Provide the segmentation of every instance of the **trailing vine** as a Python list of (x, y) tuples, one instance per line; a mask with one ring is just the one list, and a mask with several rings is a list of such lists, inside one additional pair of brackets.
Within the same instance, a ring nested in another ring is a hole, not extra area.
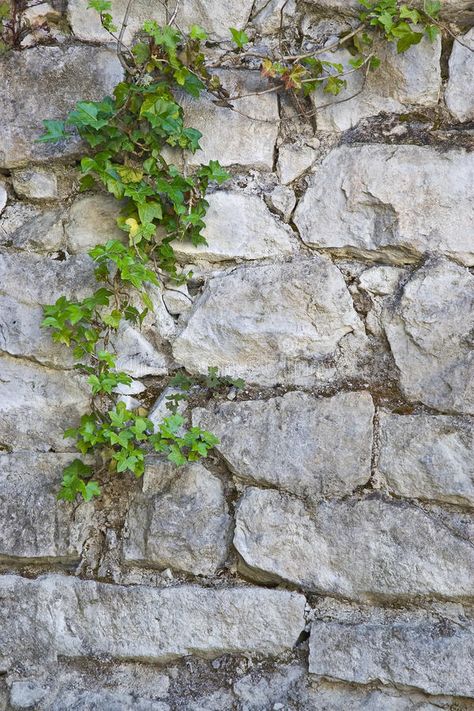
[[(37, 140), (48, 143), (63, 140), (77, 132), (90, 148), (81, 161), (81, 191), (101, 185), (122, 204), (117, 224), (129, 236), (126, 244), (114, 239), (89, 251), (96, 266), (97, 291), (81, 301), (70, 301), (63, 296), (44, 308), (43, 326), (52, 330), (52, 339), (73, 349), (76, 369), (86, 376), (91, 390), (91, 411), (83, 416), (78, 427), (66, 430), (65, 438), (73, 438), (83, 459), (76, 458), (64, 471), (59, 497), (72, 502), (79, 493), (86, 501), (100, 494), (100, 484), (92, 477), (102, 471), (130, 472), (139, 477), (143, 474), (146, 451), (156, 451), (178, 466), (205, 457), (218, 440), (210, 433), (196, 427), (188, 427), (178, 411), (179, 402), (191, 388), (192, 380), (181, 374), (173, 382), (182, 392), (169, 398), (170, 413), (156, 428), (146, 415), (126, 409), (125, 403), (115, 401), (117, 389), (131, 384), (133, 378), (117, 368), (113, 341), (124, 320), (140, 328), (148, 312), (154, 309), (149, 287), (171, 279), (177, 284), (189, 278), (177, 265), (173, 245), (176, 240), (188, 240), (194, 245), (206, 244), (202, 233), (208, 203), (205, 196), (210, 183), (222, 184), (230, 175), (214, 160), (190, 173), (165, 160), (164, 149), (168, 147), (193, 153), (199, 149), (200, 131), (186, 126), (179, 97), (183, 92), (196, 99), (207, 90), (219, 104), (231, 107), (234, 99), (208, 69), (203, 49), (208, 34), (195, 24), (186, 35), (171, 24), (160, 26), (152, 20), (145, 23), (139, 40), (130, 49), (123, 45), (123, 27), (117, 37), (109, 0), (90, 0), (89, 7), (99, 12), (103, 27), (115, 38), (126, 75), (111, 95), (98, 102), (80, 101), (65, 120), (44, 120), (45, 133)], [(396, 42), (399, 53), (421, 40), (425, 33), (432, 41), (438, 31), (432, 20), (439, 13), (439, 2), (426, 3), (422, 13), (394, 0), (361, 0), (360, 25), (338, 42), (352, 45), (352, 71), (371, 71), (379, 65), (372, 49), (373, 31), (382, 33), (387, 41)], [(262, 74), (272, 82), (267, 91), (287, 90), (306, 97), (321, 84), (325, 92), (336, 95), (345, 87), (345, 71), (341, 64), (317, 58), (327, 47), (304, 54), (279, 57), (260, 57)], [(230, 29), (238, 60), (245, 61), (248, 36), (244, 30)], [(242, 388), (243, 382), (220, 378), (212, 368), (204, 384), (211, 388), (227, 383)]]

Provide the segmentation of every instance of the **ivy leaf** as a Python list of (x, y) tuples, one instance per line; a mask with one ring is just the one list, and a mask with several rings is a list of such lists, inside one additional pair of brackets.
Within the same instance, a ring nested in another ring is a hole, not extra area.
[(190, 31), (189, 35), (191, 39), (196, 40), (202, 41), (206, 40), (208, 36), (205, 30), (198, 25), (194, 24), (190, 27)]
[(423, 33), (417, 32), (412, 29), (409, 24), (405, 22), (400, 22), (397, 26), (393, 28), (392, 33), (394, 37), (398, 38), (397, 45), (397, 52), (402, 53), (409, 49), (410, 46), (418, 44), (423, 39)]
[(100, 13), (102, 13), (111, 10), (112, 5), (110, 0), (89, 0), (88, 5), (88, 9), (93, 9)]
[(435, 38), (436, 39), (439, 34), (439, 29), (436, 25), (430, 24), (425, 27), (425, 33), (430, 42), (434, 42)]
[(416, 25), (420, 20), (420, 16), (417, 10), (409, 8), (406, 4), (400, 6), (399, 14), (401, 19), (407, 19), (411, 20)]
[(143, 176), (143, 171), (138, 169), (133, 168), (129, 166), (116, 166), (116, 170), (122, 179), (124, 183), (138, 183), (142, 180)]
[(441, 7), (441, 2), (438, 0), (424, 0), (424, 9), (425, 13), (431, 17), (436, 19), (440, 13)]
[(65, 122), (58, 120), (43, 120), (43, 124), (45, 129), (45, 133), (40, 136), (35, 142), (54, 142), (65, 138), (69, 136), (69, 134), (65, 132)]
[(245, 31), (234, 28), (229, 28), (232, 38), (237, 47), (241, 49), (249, 42), (249, 38)]

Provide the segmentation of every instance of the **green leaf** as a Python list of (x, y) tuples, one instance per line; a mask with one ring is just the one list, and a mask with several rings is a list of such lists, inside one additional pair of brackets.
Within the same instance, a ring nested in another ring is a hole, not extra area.
[(400, 6), (399, 14), (401, 19), (408, 19), (416, 25), (420, 20), (420, 16), (417, 10), (409, 8), (406, 4)]
[(241, 49), (249, 42), (249, 38), (245, 31), (234, 28), (229, 28), (232, 38), (237, 47)]
[(406, 22), (402, 22), (392, 29), (392, 33), (394, 37), (398, 38), (397, 45), (397, 52), (402, 53), (409, 49), (411, 46), (419, 43), (423, 37), (423, 33), (415, 32)]
[(426, 35), (430, 42), (432, 42), (436, 39), (439, 34), (439, 29), (436, 25), (430, 24), (425, 27), (425, 35)]
[(112, 5), (110, 0), (89, 0), (88, 5), (88, 9), (93, 9), (100, 13), (102, 13), (111, 10)]
[(438, 0), (424, 0), (424, 12), (431, 17), (437, 19), (441, 9), (441, 2)]
[(58, 120), (43, 120), (43, 124), (45, 129), (45, 133), (40, 136), (35, 142), (53, 142), (69, 137), (69, 134), (65, 132), (65, 122)]
[(189, 35), (191, 39), (203, 41), (206, 40), (208, 36), (205, 30), (199, 26), (200, 25), (193, 24), (190, 29)]
[(138, 211), (139, 217), (142, 223), (151, 223), (155, 220), (161, 220), (163, 216), (163, 212), (161, 204), (155, 201), (150, 201), (138, 206)]

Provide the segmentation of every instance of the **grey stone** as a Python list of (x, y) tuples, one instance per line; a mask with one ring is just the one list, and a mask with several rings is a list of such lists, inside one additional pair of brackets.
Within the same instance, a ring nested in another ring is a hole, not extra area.
[(168, 360), (161, 347), (160, 339), (156, 337), (156, 333), (152, 323), (148, 322), (141, 331), (122, 322), (116, 335), (112, 339), (117, 352), (116, 367), (124, 371), (134, 378), (140, 378), (149, 375), (165, 375), (168, 371)]
[(234, 544), (252, 576), (265, 581), (282, 579), (312, 591), (357, 599), (370, 599), (376, 596), (392, 599), (434, 595), (446, 598), (468, 596), (472, 587), (472, 568), (474, 564), (474, 550), (471, 543), (457, 535), (434, 516), (413, 505), (374, 499), (324, 502), (310, 510), (299, 500), (275, 491), (249, 488), (238, 506)]
[[(242, 28), (247, 23), (254, 0), (243, 0), (237, 3), (222, 3), (217, 0), (212, 2), (200, 0), (184, 0), (178, 6), (176, 21), (179, 27), (186, 31), (194, 24), (198, 24), (204, 28), (215, 38), (230, 39), (229, 27)], [(86, 5), (80, 0), (72, 0), (68, 4), (68, 16), (74, 35), (82, 40), (98, 42), (110, 42), (111, 37), (101, 26), (98, 14), (92, 10), (88, 10)], [(133, 6), (124, 36), (125, 43), (129, 43), (132, 38), (142, 27), (146, 20), (156, 20), (160, 25), (166, 22), (165, 12), (162, 5), (151, 0), (138, 0)], [(120, 28), (127, 4), (126, 0), (116, 0), (112, 9), (115, 24)], [(169, 11), (174, 12), (171, 5)]]
[(33, 708), (44, 699), (48, 692), (39, 684), (33, 681), (16, 681), (12, 683), (10, 693), (10, 702), (13, 708), (16, 709)]
[(435, 500), (450, 503), (474, 506), (474, 422), (469, 418), (420, 414), (408, 415), (399, 415), (383, 411), (380, 415), (380, 449), (378, 469), (383, 481), (394, 493), (400, 496)]
[(406, 275), (406, 271), (402, 269), (392, 266), (382, 265), (384, 266), (375, 266), (363, 271), (358, 280), (360, 287), (364, 290), (377, 296), (385, 296), (393, 294), (396, 290), (402, 276)]
[[(362, 70), (350, 73), (353, 68), (349, 63), (353, 57), (347, 49), (342, 49), (322, 55), (321, 59), (342, 64), (346, 77), (347, 86), (337, 97), (323, 92), (322, 88), (312, 93), (318, 129), (328, 131), (344, 131), (355, 125), (363, 118), (377, 115), (382, 112), (404, 113), (410, 106), (437, 106), (441, 89), (441, 71), (440, 67), (441, 47), (441, 40), (439, 36), (433, 43), (425, 38), (417, 45), (410, 48), (402, 54), (398, 53), (394, 44), (382, 41), (373, 48), (382, 63), (378, 69), (367, 74)], [(354, 97), (347, 101), (341, 102), (345, 97)]]
[(261, 198), (236, 192), (219, 191), (208, 196), (209, 208), (206, 217), (206, 227), (202, 232), (209, 245), (194, 247), (190, 242), (180, 241), (173, 245), (177, 255), (187, 260), (202, 259), (214, 262), (236, 259), (241, 260), (251, 260), (289, 255), (292, 251), (292, 243), (289, 229), (282, 225), (270, 212)]
[[(278, 134), (278, 102), (275, 92), (256, 96), (247, 96), (230, 102), (236, 111), (213, 104), (214, 97), (203, 94), (199, 101), (183, 97), (183, 104), (187, 124), (201, 131), (203, 135), (200, 141), (202, 149), (191, 155), (185, 157), (189, 165), (196, 166), (211, 160), (218, 160), (223, 167), (233, 165), (259, 168), (263, 170), (273, 170), (274, 147)], [(252, 71), (220, 70), (216, 73), (231, 96), (237, 96), (250, 94), (269, 88), (259, 72)]]
[(17, 170), (12, 172), (13, 183), (13, 187), (17, 195), (28, 199), (47, 200), (53, 200), (58, 198), (58, 187), (56, 174), (50, 170), (42, 168), (26, 168)]
[(424, 251), (438, 250), (469, 266), (474, 265), (473, 243), (471, 238), (474, 222), (474, 157), (460, 149), (439, 153), (431, 147), (413, 146), (364, 145), (338, 148), (332, 151), (317, 170), (303, 198), (296, 209), (294, 219), (304, 242), (311, 246), (358, 252), (367, 256), (380, 255), (399, 261), (416, 261)]
[(197, 463), (179, 469), (166, 462), (157, 462), (153, 465), (147, 465), (145, 491), (134, 498), (127, 517), (128, 538), (124, 546), (124, 557), (126, 561), (179, 570), (196, 575), (212, 575), (225, 562), (231, 522), (227, 509), (222, 481)]
[(0, 214), (1, 214), (6, 206), (8, 198), (7, 192), (5, 186), (3, 182), (0, 182)]
[(296, 204), (296, 197), (294, 192), (291, 188), (281, 185), (277, 185), (268, 196), (264, 196), (268, 205), (278, 212), (282, 217), (285, 222), (289, 221), (294, 208)]
[(6, 207), (0, 219), (0, 246), (11, 247), (20, 250), (32, 250), (52, 253), (64, 247), (64, 230), (62, 222), (63, 215), (61, 209), (43, 209), (27, 203), (15, 202)]
[(474, 27), (457, 41), (455, 40), (449, 61), (449, 79), (447, 85), (445, 97), (447, 107), (457, 120), (462, 121), (474, 120), (474, 93), (472, 90), (472, 78), (474, 71)]
[(189, 312), (193, 305), (193, 299), (190, 295), (186, 285), (180, 285), (175, 288), (168, 288), (163, 291), (163, 301), (168, 312), (172, 315), (178, 315)]
[(75, 455), (69, 454), (44, 454), (23, 451), (16, 453), (0, 453), (0, 507), (2, 522), (0, 533), (0, 558), (19, 559), (46, 559), (50, 558), (72, 563), (80, 558), (82, 546), (91, 524), (88, 518), (92, 504), (83, 504), (75, 510), (72, 505), (57, 501), (56, 496), (61, 482), (63, 469), (74, 459)]
[(109, 94), (122, 77), (123, 71), (116, 55), (109, 50), (90, 46), (60, 48), (41, 46), (18, 52), (6, 53), (0, 60), (0, 73), (2, 77), (4, 98), (0, 112), (0, 122), (4, 128), (0, 140), (0, 168), (8, 169), (25, 166), (29, 161), (46, 162), (58, 157), (76, 155), (80, 149), (78, 139), (54, 144), (35, 143), (43, 131), (42, 119), (63, 119), (79, 100), (98, 100)]
[(474, 278), (469, 271), (442, 257), (433, 257), (414, 273), (405, 285), (402, 292), (387, 309), (384, 319), (387, 337), (400, 374), (401, 387), (408, 399), (421, 402), (440, 411), (474, 414), (474, 364), (472, 346), (472, 336), (474, 325)]
[(366, 393), (342, 393), (330, 398), (318, 398), (299, 392), (290, 392), (283, 396), (264, 401), (221, 403), (208, 410), (198, 409), (193, 411), (193, 422), (215, 434), (220, 440), (217, 448), (234, 474), (243, 479), (272, 486), (316, 500), (326, 496), (345, 495), (369, 480), (372, 448), (372, 421), (374, 410), (371, 396)]
[(328, 380), (335, 377), (338, 365), (342, 373), (344, 357), (349, 365), (355, 363), (357, 350), (366, 347), (365, 334), (340, 271), (325, 257), (315, 255), (311, 259), (282, 264), (241, 268), (210, 280), (203, 294), (196, 302), (187, 325), (174, 342), (173, 353), (177, 362), (191, 372), (207, 373), (208, 366), (217, 366), (222, 373), (241, 377), (251, 382), (272, 385), (278, 382), (298, 385), (314, 381), (318, 378)]
[(458, 696), (472, 696), (474, 692), (473, 680), (474, 676), (474, 637), (472, 621), (459, 609), (437, 607), (433, 612), (423, 610), (389, 611), (378, 610), (368, 611), (361, 619), (335, 620), (318, 619), (313, 622), (310, 641), (310, 656), (309, 669), (311, 673), (334, 679), (341, 679), (352, 683), (367, 684), (376, 681), (385, 684), (399, 684), (421, 689), (431, 694), (452, 694)]
[(272, 34), (278, 32), (282, 23), (285, 26), (292, 22), (296, 9), (296, 4), (295, 0), (260, 0), (254, 4), (252, 15), (252, 25), (262, 34)]
[(57, 452), (70, 451), (73, 447), (71, 440), (63, 440), (63, 432), (66, 428), (76, 426), (80, 417), (89, 407), (89, 389), (80, 376), (67, 371), (59, 371), (32, 364), (20, 359), (3, 356), (0, 359), (0, 444), (5, 448), (46, 451), (53, 449)]
[(128, 235), (117, 227), (116, 219), (119, 214), (119, 204), (113, 196), (108, 194), (93, 194), (79, 197), (72, 204), (65, 222), (65, 233), (67, 241), (67, 248), (70, 253), (86, 252), (98, 244), (102, 244), (110, 240), (126, 241)]
[(315, 149), (308, 145), (288, 144), (282, 144), (278, 150), (278, 156), (277, 171), (281, 181), (285, 186), (297, 179), (307, 170), (311, 167), (315, 160), (317, 155)]
[(0, 659), (22, 660), (32, 657), (47, 660), (58, 656), (75, 659), (96, 657), (164, 663), (191, 654), (213, 658), (225, 654), (237, 654), (277, 656), (291, 650), (304, 626), (305, 597), (299, 594), (285, 591), (243, 587), (216, 589), (185, 585), (162, 589), (152, 587), (112, 585), (63, 576), (49, 575), (31, 580), (14, 575), (2, 575), (0, 579), (0, 641)]
[[(457, 21), (464, 23), (468, 23), (474, 21), (474, 12), (472, 6), (472, 0), (443, 0), (441, 3), (441, 18)], [(361, 7), (358, 0), (309, 0), (309, 4), (319, 8), (323, 9), (329, 13), (334, 11), (349, 15), (359, 14)], [(412, 4), (420, 9), (424, 6), (423, 0), (415, 0)]]

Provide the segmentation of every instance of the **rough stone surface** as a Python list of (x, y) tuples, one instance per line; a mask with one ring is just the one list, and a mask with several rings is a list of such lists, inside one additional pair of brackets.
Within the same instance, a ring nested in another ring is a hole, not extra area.
[(63, 440), (63, 433), (66, 428), (78, 425), (80, 416), (89, 408), (89, 389), (78, 375), (38, 366), (20, 359), (3, 356), (0, 360), (0, 446), (5, 448), (45, 451), (52, 449), (57, 452), (70, 451), (72, 446), (71, 440)]
[(126, 233), (119, 229), (116, 223), (116, 219), (119, 214), (119, 206), (116, 200), (109, 194), (86, 195), (78, 198), (72, 204), (65, 222), (65, 232), (68, 252), (73, 253), (86, 252), (97, 244), (106, 242), (111, 239), (123, 241), (126, 239)]
[[(474, 21), (474, 12), (471, 0), (443, 0), (441, 3), (441, 9), (440, 16), (444, 19), (455, 20), (468, 23)], [(322, 9), (329, 13), (334, 12), (353, 14), (358, 14), (360, 11), (360, 4), (358, 0), (309, 0), (310, 4)], [(412, 4), (419, 9), (423, 8), (423, 0), (415, 0)]]
[(275, 656), (291, 650), (304, 626), (303, 612), (306, 599), (299, 594), (283, 591), (241, 587), (230, 589), (215, 590), (186, 585), (164, 589), (141, 586), (117, 586), (52, 575), (30, 580), (13, 575), (0, 576), (1, 661), (7, 658), (19, 660), (40, 653), (43, 658), (59, 656), (74, 658), (108, 656), (117, 659), (165, 662), (192, 654), (215, 657), (226, 653)]
[(61, 208), (49, 209), (42, 209), (27, 203), (15, 202), (6, 207), (0, 219), (0, 247), (13, 247), (19, 250), (34, 250), (40, 253), (45, 252), (53, 254), (64, 247), (64, 230), (62, 218), (63, 214)]
[(284, 144), (278, 148), (278, 161), (277, 168), (280, 179), (283, 184), (287, 185), (298, 178), (311, 167), (316, 157), (316, 153), (315, 149), (308, 145), (288, 144)]
[(310, 643), (310, 672), (326, 677), (362, 684), (376, 681), (385, 684), (395, 683), (421, 689), (431, 694), (456, 694), (463, 696), (473, 696), (474, 661), (472, 652), (474, 645), (474, 628), (471, 620), (463, 612), (462, 608), (451, 606), (439, 606), (431, 612), (422, 610), (390, 611), (377, 610), (360, 615), (360, 621), (355, 614), (342, 621), (318, 619), (312, 625)]
[[(265, 170), (272, 170), (274, 161), (274, 147), (278, 134), (278, 100), (274, 93), (257, 96), (248, 96), (230, 102), (236, 110), (217, 106), (212, 102), (213, 97), (204, 95), (199, 102), (184, 96), (183, 103), (188, 125), (198, 129), (203, 135), (200, 144), (202, 149), (186, 158), (190, 165), (197, 165), (217, 159), (223, 166), (250, 166)], [(260, 73), (252, 71), (218, 70), (217, 75), (231, 96), (250, 94), (268, 88)]]
[(0, 184), (0, 214), (1, 214), (6, 206), (8, 198), (7, 192), (5, 187), (3, 183), (1, 181)]
[(77, 153), (79, 145), (77, 141), (55, 144), (34, 143), (43, 131), (42, 120), (64, 118), (78, 100), (98, 100), (110, 92), (122, 77), (122, 68), (116, 56), (112, 51), (87, 46), (62, 48), (45, 46), (32, 48), (21, 52), (6, 53), (0, 60), (0, 74), (2, 81), (4, 100), (0, 107), (0, 123), (4, 127), (0, 139), (0, 168), (24, 167), (31, 160), (44, 162), (56, 157)]
[(469, 418), (418, 414), (412, 415), (399, 415), (383, 412), (380, 416), (380, 450), (378, 470), (389, 489), (399, 496), (436, 500), (453, 504), (474, 505), (474, 422)]
[(222, 372), (263, 384), (282, 382), (290, 384), (302, 384), (316, 378), (319, 371), (326, 378), (334, 377), (335, 367), (328, 362), (337, 355), (341, 346), (363, 346), (365, 342), (362, 326), (340, 272), (329, 260), (316, 255), (308, 260), (299, 260), (292, 263), (237, 269), (228, 274), (211, 279), (204, 293), (197, 302), (186, 327), (176, 340), (173, 347), (174, 356), (178, 362), (192, 372), (206, 373), (209, 366), (217, 366)]
[(449, 77), (445, 97), (446, 103), (448, 108), (458, 121), (469, 121), (474, 119), (474, 93), (470, 90), (474, 68), (474, 29), (472, 29), (461, 38), (459, 42), (455, 40), (449, 62)]
[(209, 196), (210, 207), (206, 216), (206, 227), (202, 232), (208, 243), (207, 246), (194, 247), (191, 243), (182, 241), (176, 244), (175, 251), (178, 256), (187, 259), (203, 259), (211, 261), (240, 260), (250, 260), (289, 255), (292, 251), (292, 243), (289, 229), (284, 227), (270, 212), (262, 199), (256, 196), (233, 192), (219, 191)]
[(56, 175), (53, 171), (42, 169), (30, 169), (27, 168), (19, 170), (13, 172), (13, 186), (16, 193), (19, 197), (42, 200), (53, 200), (58, 197), (58, 187)]
[(0, 507), (2, 522), (0, 533), (0, 558), (24, 558), (37, 559), (56, 558), (65, 561), (79, 560), (87, 528), (86, 511), (92, 505), (82, 505), (74, 513), (72, 506), (56, 500), (56, 496), (62, 476), (62, 471), (75, 457), (71, 454), (41, 454), (30, 452), (20, 452), (11, 454), (0, 454)]
[(300, 392), (290, 392), (283, 396), (266, 401), (223, 403), (210, 410), (194, 410), (193, 421), (200, 426), (213, 432), (220, 440), (217, 448), (234, 474), (243, 479), (276, 487), (313, 499), (350, 493), (358, 486), (366, 483), (369, 479), (372, 448), (372, 421), (374, 410), (371, 396), (365, 393), (341, 393), (331, 398), (316, 398)]
[[(252, 0), (243, 0), (231, 3), (211, 2), (205, 2), (201, 0), (184, 0), (178, 7), (176, 21), (183, 29), (188, 30), (192, 24), (199, 24), (214, 36), (229, 39), (229, 27), (242, 28), (247, 22), (253, 4)], [(101, 42), (110, 42), (110, 36), (101, 26), (97, 13), (87, 8), (81, 0), (72, 0), (68, 4), (68, 13), (73, 33), (77, 38), (88, 41)], [(126, 44), (140, 30), (146, 20), (152, 19), (163, 25), (165, 21), (165, 12), (163, 6), (151, 0), (138, 0), (132, 8), (124, 38)], [(115, 24), (120, 26), (127, 6), (126, 0), (117, 0), (113, 7), (113, 16)]]
[(168, 567), (197, 575), (212, 575), (225, 561), (229, 536), (230, 521), (221, 480), (209, 472), (200, 464), (196, 463), (179, 470), (169, 464), (157, 461), (154, 465), (147, 465), (142, 493), (136, 496), (129, 510), (127, 522), (129, 537), (124, 546), (124, 556), (126, 561), (144, 563), (164, 568)]
[[(426, 251), (442, 251), (468, 266), (474, 265), (474, 255), (472, 237), (474, 222), (474, 156), (459, 149), (440, 153), (432, 148), (421, 146), (364, 145), (338, 148), (331, 152), (317, 171), (296, 211), (294, 220), (304, 241), (310, 246), (354, 250), (365, 254), (372, 251), (397, 258), (405, 256), (413, 261)], [(331, 200), (326, 199), (326, 194), (331, 194)]]
[(374, 596), (412, 598), (421, 594), (456, 598), (470, 595), (474, 553), (472, 545), (449, 529), (438, 525), (437, 518), (415, 506), (375, 499), (322, 502), (312, 512), (299, 500), (279, 492), (249, 488), (238, 506), (234, 544), (248, 569), (260, 580), (283, 579), (306, 589), (354, 599), (370, 599)]
[[(439, 37), (432, 43), (425, 37), (420, 44), (399, 55), (394, 44), (382, 43), (374, 49), (381, 61), (379, 69), (368, 74), (366, 79), (363, 71), (348, 74), (346, 87), (340, 95), (332, 97), (319, 88), (313, 95), (315, 109), (320, 105), (325, 105), (317, 112), (317, 121), (318, 129), (326, 131), (344, 131), (356, 125), (361, 119), (384, 112), (403, 113), (411, 106), (418, 107), (433, 106), (437, 104), (441, 88), (441, 70), (440, 66), (441, 48), (441, 40)], [(352, 70), (350, 63), (352, 56), (346, 48), (322, 55), (323, 59), (342, 64), (345, 72)], [(349, 101), (341, 102), (341, 98), (353, 96)]]
[(400, 372), (400, 385), (409, 400), (421, 402), (440, 411), (474, 414), (474, 405), (472, 331), (474, 324), (474, 278), (469, 271), (442, 257), (433, 257), (417, 270), (405, 285), (402, 292), (388, 309), (385, 318), (385, 329), (396, 364)]

